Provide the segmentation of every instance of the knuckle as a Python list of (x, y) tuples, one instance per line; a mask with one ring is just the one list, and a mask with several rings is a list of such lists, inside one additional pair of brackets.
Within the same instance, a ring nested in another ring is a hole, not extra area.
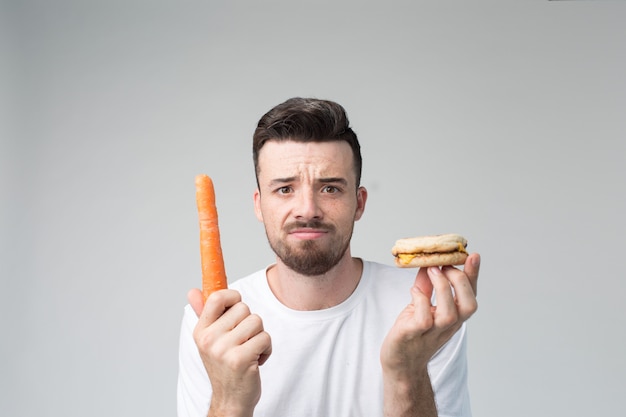
[(231, 354), (224, 355), (223, 362), (227, 368), (234, 370), (242, 369), (245, 365), (249, 363), (249, 360), (246, 355), (243, 355), (238, 353), (236, 354), (231, 352)]
[(227, 351), (226, 350), (223, 345), (218, 343), (215, 343), (210, 345), (206, 351), (208, 357), (214, 359), (220, 359), (224, 357), (225, 357)]
[(194, 338), (199, 351), (208, 353), (213, 354), (217, 353), (216, 350), (216, 346), (215, 339), (211, 333), (206, 331), (194, 334)]
[(458, 305), (459, 315), (460, 319), (464, 321), (470, 318), (478, 309), (478, 304), (475, 299), (473, 300), (469, 300), (465, 302), (462, 304)]
[(437, 322), (439, 327), (446, 328), (448, 328), (454, 326), (458, 321), (459, 317), (456, 311), (452, 310), (445, 313), (440, 316), (439, 315)]
[(250, 312), (249, 308), (246, 304), (242, 302), (237, 302), (234, 306), (230, 308), (239, 315), (244, 316), (250, 316)]
[(271, 336), (266, 332), (264, 331), (260, 333), (259, 336), (266, 346), (267, 345), (271, 345)]
[(196, 344), (199, 346), (204, 343), (205, 337), (205, 329), (200, 327), (201, 326), (196, 326), (193, 332), (193, 338)]
[(262, 319), (259, 315), (255, 314), (250, 314), (246, 319), (253, 328), (257, 328), (258, 329), (263, 330), (263, 323)]
[(222, 298), (223, 298), (222, 293), (216, 291), (209, 294), (206, 300), (206, 303), (215, 304), (219, 303)]
[(407, 330), (407, 334), (412, 334), (416, 332), (424, 332), (432, 328), (434, 323), (432, 316), (422, 316), (414, 319), (413, 324), (413, 328)]
[(473, 299), (471, 300), (470, 300), (465, 304), (461, 310), (461, 312), (462, 316), (468, 318), (475, 313), (478, 309), (478, 305), (477, 300)]

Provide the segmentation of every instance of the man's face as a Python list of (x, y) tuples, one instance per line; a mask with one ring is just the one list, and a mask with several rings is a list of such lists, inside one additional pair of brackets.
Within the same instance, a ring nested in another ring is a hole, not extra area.
[(355, 221), (359, 219), (363, 212), (367, 195), (365, 188), (356, 189), (356, 176), (354, 171), (352, 150), (348, 144), (342, 141), (304, 143), (291, 141), (268, 141), (259, 152), (258, 171), (259, 188), (254, 193), (255, 211), (258, 219), (264, 223), (270, 245), (281, 261), (291, 269), (301, 274), (310, 276), (325, 274), (345, 256), (350, 256), (348, 249)]

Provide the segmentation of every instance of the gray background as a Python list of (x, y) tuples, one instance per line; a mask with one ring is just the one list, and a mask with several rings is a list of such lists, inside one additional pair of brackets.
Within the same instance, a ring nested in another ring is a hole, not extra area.
[(468, 236), (470, 249), (483, 254), (478, 313), (470, 320), (470, 386), (475, 416), (569, 416), (614, 415), (623, 411), (625, 320), (623, 265), (626, 161), (626, 3), (525, 1), (473, 2), (387, 2), (372, 6), (358, 2), (79, 1), (40, 1), (3, 2), (0, 11), (0, 58), (1, 326), (0, 416), (174, 416), (178, 333), (187, 291), (201, 282), (193, 176), (204, 171), (215, 179), (227, 272), (232, 280), (272, 262), (262, 227), (253, 216), (252, 193), (255, 188), (249, 141), (257, 119), (272, 106), (294, 95), (334, 99), (344, 105), (362, 142), (365, 161), (363, 183), (371, 192), (365, 216), (356, 226), (354, 254), (389, 264), (394, 239), (410, 235), (455, 232)]

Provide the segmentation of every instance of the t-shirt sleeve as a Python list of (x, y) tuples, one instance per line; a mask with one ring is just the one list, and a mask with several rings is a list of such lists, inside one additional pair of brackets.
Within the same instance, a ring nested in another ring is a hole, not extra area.
[(197, 347), (193, 338), (193, 331), (197, 322), (197, 316), (191, 307), (188, 304), (185, 308), (181, 328), (179, 350), (179, 366), (177, 390), (177, 413), (178, 417), (206, 417), (208, 412), (211, 395), (211, 385), (199, 354)]
[(464, 323), (461, 328), (431, 359), (429, 366), (429, 370), (431, 381), (435, 394), (439, 417), (471, 417), (471, 411), (468, 384), (466, 326)]

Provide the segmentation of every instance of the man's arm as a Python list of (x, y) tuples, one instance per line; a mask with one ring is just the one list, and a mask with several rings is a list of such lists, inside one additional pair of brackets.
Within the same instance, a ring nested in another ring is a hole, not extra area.
[[(412, 302), (401, 313), (386, 338), (381, 349), (381, 363), (383, 371), (384, 401), (384, 417), (428, 417), (437, 416), (435, 399), (427, 369), (430, 358), (459, 330), (462, 325), (477, 309), (476, 295), (480, 258), (478, 254), (473, 254), (468, 257), (463, 271), (453, 267), (420, 269), (411, 290)], [(433, 289), (436, 297), (436, 306), (431, 305)]]
[(426, 417), (437, 416), (437, 410), (431, 383), (426, 369), (418, 374), (406, 375), (399, 377), (386, 376), (383, 381), (384, 385), (384, 417), (405, 417), (422, 416)]

